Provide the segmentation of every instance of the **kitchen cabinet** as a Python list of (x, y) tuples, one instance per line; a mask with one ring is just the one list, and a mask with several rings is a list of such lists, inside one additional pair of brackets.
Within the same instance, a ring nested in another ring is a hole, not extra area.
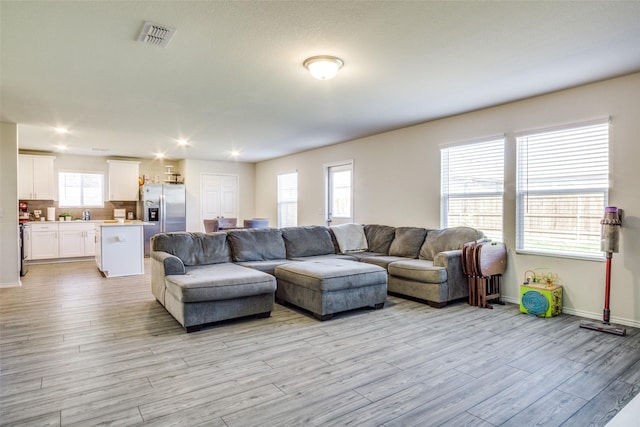
[(96, 250), (96, 230), (93, 224), (90, 229), (85, 231), (84, 240), (84, 256), (95, 256)]
[(55, 156), (49, 156), (27, 155), (20, 154), (18, 168), (18, 198), (24, 200), (55, 200), (55, 187), (54, 164)]
[(47, 222), (42, 224), (35, 223), (31, 224), (30, 243), (31, 255), (30, 259), (35, 260), (57, 258), (59, 257), (58, 240), (58, 223)]
[(108, 160), (108, 168), (109, 196), (109, 200), (116, 201), (137, 201), (139, 198), (139, 166), (140, 162), (113, 160)]
[(96, 263), (100, 271), (107, 277), (114, 277), (141, 274), (144, 274), (144, 254), (143, 225), (138, 223), (131, 223), (127, 224), (102, 224), (96, 225)]
[(92, 256), (95, 254), (95, 224), (91, 223), (77, 223), (75, 222), (70, 224), (64, 223), (59, 224), (59, 258), (75, 257)]

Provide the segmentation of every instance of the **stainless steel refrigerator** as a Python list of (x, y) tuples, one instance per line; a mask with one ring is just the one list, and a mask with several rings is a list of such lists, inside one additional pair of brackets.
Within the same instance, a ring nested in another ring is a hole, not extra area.
[(150, 224), (144, 226), (144, 250), (145, 256), (149, 256), (150, 252), (150, 240), (152, 236), (159, 233), (170, 232), (186, 231), (186, 216), (185, 201), (186, 197), (184, 184), (146, 184), (140, 187), (140, 200), (138, 204), (138, 218), (142, 218), (146, 222)]

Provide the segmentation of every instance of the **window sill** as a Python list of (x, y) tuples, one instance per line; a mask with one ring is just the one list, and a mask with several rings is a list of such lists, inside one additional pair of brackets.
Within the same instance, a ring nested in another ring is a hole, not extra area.
[(530, 250), (516, 249), (516, 254), (521, 255), (531, 255), (548, 257), (559, 258), (563, 258), (583, 261), (587, 261), (604, 262), (606, 259), (604, 253), (601, 255), (592, 255), (592, 256), (580, 254), (567, 254), (559, 253), (545, 252)]

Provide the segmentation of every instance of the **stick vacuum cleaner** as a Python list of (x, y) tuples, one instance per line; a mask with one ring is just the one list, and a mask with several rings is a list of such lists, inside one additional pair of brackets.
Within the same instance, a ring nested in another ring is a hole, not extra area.
[(604, 217), (601, 221), (601, 250), (606, 253), (606, 276), (605, 299), (602, 323), (590, 321), (582, 321), (579, 327), (622, 336), (626, 335), (626, 329), (614, 326), (610, 324), (610, 311), (609, 307), (610, 295), (610, 281), (612, 256), (614, 252), (618, 253), (619, 243), (619, 229), (621, 226), (620, 211), (615, 207), (606, 207)]

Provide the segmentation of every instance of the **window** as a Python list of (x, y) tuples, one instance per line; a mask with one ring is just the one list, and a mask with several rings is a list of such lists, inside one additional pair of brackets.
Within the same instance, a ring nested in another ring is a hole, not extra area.
[(336, 225), (346, 223), (353, 222), (353, 207), (352, 203), (353, 195), (353, 161), (348, 161), (329, 165), (325, 165), (327, 184), (326, 205), (327, 203), (327, 223), (331, 225)]
[(609, 125), (607, 120), (593, 123), (517, 135), (517, 215), (516, 250), (524, 252), (593, 258), (603, 257), (600, 251), (600, 220), (608, 200), (608, 163)]
[(441, 227), (468, 226), (483, 231), (487, 237), (495, 241), (503, 241), (504, 144), (503, 138), (448, 147), (441, 150)]
[(104, 175), (100, 173), (72, 172), (59, 172), (58, 179), (58, 195), (60, 207), (104, 207), (103, 197), (104, 179)]
[(297, 184), (298, 176), (297, 172), (279, 174), (277, 178), (278, 194), (278, 227), (286, 227), (297, 226), (297, 201), (298, 197)]

